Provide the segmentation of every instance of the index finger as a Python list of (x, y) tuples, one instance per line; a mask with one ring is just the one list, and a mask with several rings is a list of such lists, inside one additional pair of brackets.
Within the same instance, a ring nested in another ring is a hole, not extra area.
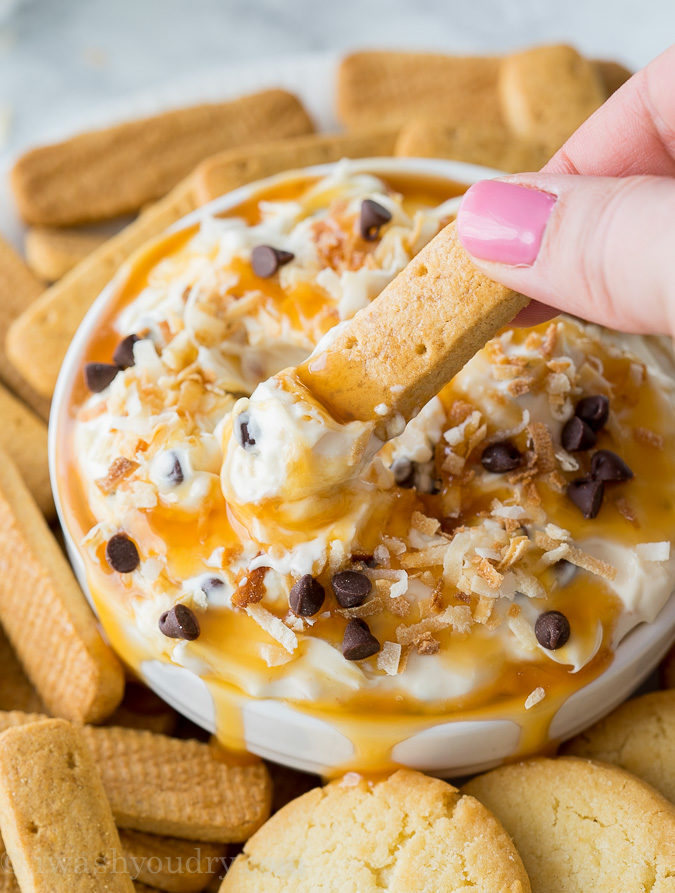
[(675, 64), (675, 43), (632, 77), (597, 110), (567, 141), (542, 170), (549, 173), (580, 174), (590, 176), (624, 177), (634, 175), (675, 176)]

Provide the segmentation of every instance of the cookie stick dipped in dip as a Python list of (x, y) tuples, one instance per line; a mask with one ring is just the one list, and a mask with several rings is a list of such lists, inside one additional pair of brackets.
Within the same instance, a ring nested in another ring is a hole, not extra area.
[[(401, 434), (407, 422), (416, 415), (490, 338), (525, 306), (528, 299), (488, 279), (474, 268), (457, 239), (455, 223), (450, 223), (426, 246), (368, 307), (329, 334), (300, 368), (285, 370), (259, 385), (250, 397), (237, 403), (224, 433), (224, 459), (221, 477), (222, 490), (235, 517), (261, 542), (284, 542), (284, 535), (307, 521), (331, 523), (353, 499), (357, 476), (386, 440)], [(373, 212), (371, 230), (379, 225)]]

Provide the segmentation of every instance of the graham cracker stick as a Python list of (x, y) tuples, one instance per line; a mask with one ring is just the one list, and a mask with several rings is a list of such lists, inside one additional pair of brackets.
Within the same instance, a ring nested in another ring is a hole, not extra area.
[(28, 713), (47, 713), (44, 705), (38, 694), (28, 679), (4, 631), (0, 627), (0, 710), (11, 711), (18, 710)]
[(416, 118), (402, 129), (396, 143), (395, 155), (400, 156), (445, 158), (487, 166), (510, 172), (539, 170), (548, 159), (549, 154), (545, 146), (533, 141), (515, 137), (501, 120), (492, 122), (448, 123), (442, 120), (426, 118)]
[(615, 92), (632, 76), (633, 72), (621, 63), (613, 60), (593, 60), (593, 64), (604, 86), (606, 96), (608, 97)]
[[(270, 816), (271, 788), (269, 775), (263, 762), (252, 757), (245, 762), (232, 761), (226, 752), (219, 747), (192, 740), (183, 740), (143, 731), (113, 727), (96, 727), (87, 725), (82, 727), (82, 734), (100, 770), (104, 787), (119, 827), (190, 840), (224, 843), (245, 841)], [(0, 731), (41, 719), (35, 715), (17, 712), (0, 712)]]
[(215, 873), (224, 866), (224, 860), (227, 850), (226, 845), (201, 842), (196, 842), (126, 830), (122, 830), (119, 835), (127, 860), (128, 869), (133, 879), (159, 888), (167, 893), (197, 893), (203, 889)]
[(47, 425), (23, 403), (0, 385), (0, 449), (4, 450), (15, 463), (23, 479), (43, 514), (50, 520), (55, 517), (55, 509), (50, 485), (47, 451)]
[(65, 720), (47, 720), (8, 730), (0, 738), (0, 826), (4, 842), (22, 893), (132, 893), (134, 888), (124, 865), (119, 838), (97, 769), (79, 730)]
[(488, 279), (475, 268), (459, 243), (455, 223), (450, 223), (426, 246), (368, 307), (360, 311), (338, 334), (326, 349), (298, 368), (299, 377), (312, 393), (340, 420), (377, 421), (387, 437), (401, 431), (401, 419), (408, 421), (455, 375), (474, 354), (527, 304), (527, 298)]
[(390, 127), (343, 134), (312, 134), (221, 153), (203, 162), (195, 171), (195, 190), (198, 204), (203, 204), (242, 185), (262, 179), (283, 171), (318, 164), (337, 161), (344, 157), (356, 158), (392, 155), (398, 129)]
[(53, 282), (59, 279), (108, 239), (109, 235), (83, 230), (46, 227), (35, 227), (28, 230), (25, 240), (25, 251), (27, 263), (35, 275), (48, 282)]
[(120, 266), (136, 249), (197, 207), (191, 178), (187, 178), (165, 197), (142, 213), (136, 220), (93, 252), (62, 279), (51, 287), (14, 322), (7, 335), (7, 352), (11, 362), (41, 395), (51, 398), (62, 361), (78, 326), (92, 303)]
[(551, 153), (559, 148), (565, 141), (602, 103), (606, 97), (605, 89), (596, 67), (570, 46), (558, 45), (536, 47), (512, 54), (504, 59), (499, 73), (499, 90), (504, 116), (513, 133), (523, 138), (537, 141), (545, 145)]
[(497, 89), (500, 60), (496, 57), (462, 57), (428, 53), (384, 51), (361, 51), (346, 56), (339, 66), (337, 86), (337, 109), (340, 120), (350, 128), (372, 126), (373, 121), (389, 125), (402, 125), (415, 115), (449, 115), (453, 121), (474, 121), (497, 120), (502, 116)]
[(44, 419), (48, 419), (49, 411), (49, 400), (34, 391), (8, 359), (5, 344), (6, 336), (12, 322), (34, 302), (44, 290), (42, 282), (34, 276), (23, 260), (9, 244), (0, 237), (0, 379), (35, 410)]
[(113, 712), (122, 698), (124, 682), (121, 666), (109, 646), (103, 641), (94, 617), (75, 579), (68, 563), (16, 468), (6, 454), (1, 454), (0, 462), (0, 620), (25, 671), (52, 714), (83, 721), (101, 721)]
[(20, 158), (12, 172), (11, 181), (19, 212), (25, 221), (32, 224), (64, 226), (111, 218), (134, 211), (166, 194), (203, 159), (221, 150), (264, 140), (294, 136), (313, 131), (312, 122), (299, 100), (293, 94), (274, 88), (227, 102), (192, 106), (82, 134), (60, 143), (33, 149)]

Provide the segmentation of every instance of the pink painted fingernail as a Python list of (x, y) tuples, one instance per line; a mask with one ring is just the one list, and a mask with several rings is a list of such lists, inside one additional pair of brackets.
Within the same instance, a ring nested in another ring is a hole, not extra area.
[(513, 265), (531, 265), (537, 257), (547, 223), (556, 200), (556, 196), (536, 189), (497, 180), (485, 180), (472, 185), (465, 194), (457, 218), (458, 236), (465, 249), (476, 258)]

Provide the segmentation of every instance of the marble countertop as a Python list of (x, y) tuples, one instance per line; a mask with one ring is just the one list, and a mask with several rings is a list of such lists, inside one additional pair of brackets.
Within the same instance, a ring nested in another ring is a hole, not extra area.
[[(637, 68), (666, 47), (675, 32), (675, 3), (671, 0), (641, 0), (638, 16), (634, 0), (479, 0), (353, 0), (191, 0), (27, 0), (0, 0), (0, 152), (5, 158), (59, 130), (61, 122), (78, 120), (78, 115), (95, 121), (97, 112), (113, 105), (121, 115), (127, 98), (161, 92), (166, 97), (185, 95), (185, 82), (207, 83), (211, 72), (223, 72), (229, 64), (252, 66), (258, 58), (273, 66), (274, 60), (298, 54), (338, 52), (358, 46), (412, 47), (462, 52), (501, 51), (537, 42), (570, 41), (590, 55), (617, 58)], [(211, 94), (217, 96), (219, 85), (214, 73)]]

